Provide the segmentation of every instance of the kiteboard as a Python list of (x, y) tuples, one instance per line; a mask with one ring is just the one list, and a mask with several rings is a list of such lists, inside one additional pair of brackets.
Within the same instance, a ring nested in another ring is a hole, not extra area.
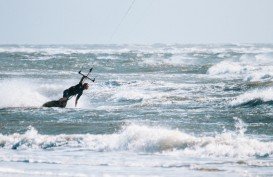
[(68, 99), (64, 98), (60, 98), (62, 99), (50, 101), (43, 104), (43, 107), (56, 107), (65, 108), (67, 104)]

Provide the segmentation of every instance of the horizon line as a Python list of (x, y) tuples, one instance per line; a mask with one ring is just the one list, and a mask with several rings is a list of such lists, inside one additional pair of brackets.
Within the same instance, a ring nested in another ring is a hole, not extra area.
[(156, 42), (154, 43), (0, 43), (0, 46), (4, 46), (21, 45), (38, 45), (42, 46), (55, 45), (65, 45), (69, 46), (76, 45), (102, 45), (107, 46), (120, 45), (118, 46), (127, 45), (140, 45), (145, 46), (145, 45), (149, 46), (156, 45), (273, 45), (273, 42), (241, 42), (243, 43), (237, 42), (233, 42), (213, 43), (214, 42), (210, 43), (170, 43)]

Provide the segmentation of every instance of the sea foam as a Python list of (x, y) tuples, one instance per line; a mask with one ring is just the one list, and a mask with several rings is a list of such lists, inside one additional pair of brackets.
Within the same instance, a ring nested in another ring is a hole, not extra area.
[(228, 78), (232, 77), (233, 78), (241, 78), (246, 81), (262, 81), (260, 82), (272, 80), (273, 76), (273, 58), (272, 53), (266, 53), (264, 54), (245, 54), (240, 57), (236, 59), (227, 59), (215, 64), (208, 69), (207, 73), (208, 75), (221, 77)]
[[(29, 79), (5, 79), (0, 81), (0, 108), (21, 107), (40, 107), (46, 102), (53, 100), (57, 100), (62, 97), (62, 93), (64, 89), (68, 88), (70, 83), (65, 82), (59, 83), (41, 83), (40, 81)], [(85, 97), (83, 95), (77, 106), (79, 108), (89, 108), (89, 100)], [(68, 102), (67, 107), (70, 108), (75, 108), (74, 101), (75, 97)]]
[(222, 74), (220, 75), (227, 74), (246, 74), (248, 72), (255, 70), (255, 67), (248, 65), (240, 64), (242, 63), (226, 60), (225, 60), (221, 62), (216, 64), (210, 68), (209, 69), (207, 72), (211, 75), (217, 75)]
[(265, 89), (258, 89), (250, 91), (249, 91), (238, 96), (234, 99), (231, 102), (230, 100), (230, 105), (233, 106), (247, 105), (251, 106), (255, 106), (261, 104), (273, 104), (273, 88), (269, 88)]
[(193, 156), (198, 157), (202, 156), (227, 157), (257, 157), (272, 156), (273, 152), (273, 142), (266, 142), (244, 136), (243, 124), (236, 117), (235, 121), (237, 121), (236, 125), (237, 133), (233, 132), (226, 132), (212, 136), (196, 136), (188, 134), (176, 129), (169, 129), (161, 127), (155, 127), (131, 124), (126, 126), (118, 132), (113, 134), (96, 135), (88, 134), (77, 134), (67, 135), (63, 134), (59, 135), (41, 135), (35, 128), (31, 127), (23, 134), (0, 135), (0, 148), (20, 150), (23, 149), (53, 149), (57, 147), (60, 148), (82, 148), (94, 151), (127, 151), (138, 152), (171, 154), (186, 156)]
[(47, 99), (47, 98), (38, 91), (38, 87), (37, 87), (32, 83), (28, 82), (30, 81), (13, 79), (11, 80), (2, 80), (0, 83), (0, 100), (1, 100), (0, 104), (0, 108), (7, 107), (37, 107), (42, 105)]

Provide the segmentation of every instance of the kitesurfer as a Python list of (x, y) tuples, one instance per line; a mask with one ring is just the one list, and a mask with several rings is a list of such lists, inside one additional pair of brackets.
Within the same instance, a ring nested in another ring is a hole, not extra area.
[(75, 108), (77, 105), (78, 101), (82, 94), (85, 89), (86, 91), (89, 87), (89, 84), (87, 83), (83, 83), (83, 80), (88, 77), (87, 76), (83, 76), (80, 81), (79, 84), (76, 85), (69, 88), (65, 90), (64, 90), (63, 94), (63, 98), (60, 100), (67, 101), (73, 96), (77, 95), (75, 102)]

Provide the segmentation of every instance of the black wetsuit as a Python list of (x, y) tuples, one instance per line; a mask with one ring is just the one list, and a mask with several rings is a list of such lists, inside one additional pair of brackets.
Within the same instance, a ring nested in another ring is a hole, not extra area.
[(76, 85), (71, 87), (68, 89), (64, 90), (63, 95), (64, 98), (71, 99), (69, 98), (75, 95), (77, 95), (77, 98), (76, 99), (78, 100), (82, 94), (84, 89), (82, 82), (84, 78), (82, 78), (80, 82), (78, 82), (80, 83)]

